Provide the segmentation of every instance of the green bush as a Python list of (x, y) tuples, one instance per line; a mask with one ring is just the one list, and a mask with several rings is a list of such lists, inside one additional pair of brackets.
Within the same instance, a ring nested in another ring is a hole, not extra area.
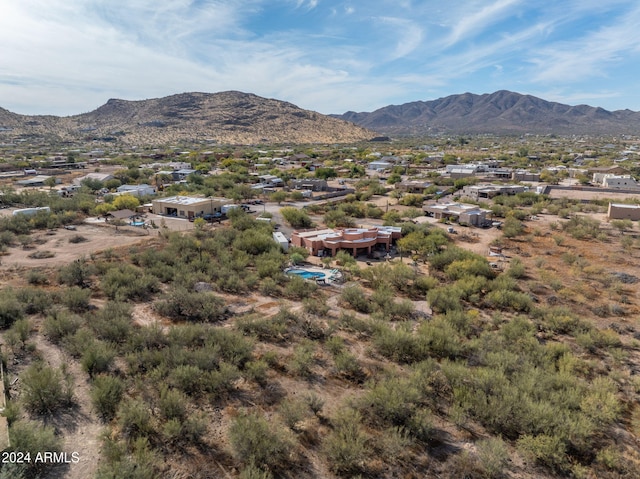
[(368, 391), (359, 399), (359, 409), (366, 414), (370, 422), (375, 423), (381, 423), (385, 425), (403, 426), (408, 424), (417, 407), (417, 403), (421, 400), (421, 395), (418, 389), (412, 382), (405, 379), (397, 378), (388, 378), (371, 385)]
[(222, 320), (228, 315), (228, 311), (223, 300), (212, 293), (204, 292), (190, 292), (181, 288), (176, 288), (170, 292), (161, 300), (156, 302), (154, 306), (159, 313), (172, 319), (199, 322), (213, 322)]
[(127, 303), (110, 301), (93, 316), (89, 324), (99, 338), (114, 343), (124, 343), (130, 338), (133, 330), (132, 323), (133, 320), (131, 307)]
[(517, 448), (523, 455), (555, 471), (560, 472), (566, 471), (568, 467), (568, 459), (566, 455), (566, 444), (559, 436), (553, 435), (542, 435), (536, 436), (526, 435), (517, 440)]
[(145, 273), (140, 269), (127, 263), (123, 263), (109, 268), (102, 278), (102, 288), (104, 292), (110, 299), (118, 301), (126, 301), (131, 300), (144, 301), (150, 299), (155, 293), (159, 291), (159, 282), (155, 277)]
[(363, 313), (367, 313), (371, 312), (371, 302), (366, 296), (362, 287), (357, 284), (346, 285), (341, 294), (341, 299), (355, 310)]
[(15, 293), (16, 299), (24, 305), (24, 312), (27, 314), (44, 314), (52, 309), (53, 306), (57, 299), (57, 295), (50, 293), (43, 289), (30, 287), (18, 289)]
[(73, 262), (66, 266), (61, 267), (58, 272), (58, 281), (62, 284), (69, 286), (87, 287), (90, 282), (90, 278), (95, 272), (95, 268), (84, 259), (80, 259)]
[(235, 457), (244, 464), (254, 464), (259, 467), (272, 469), (283, 466), (288, 461), (293, 448), (293, 443), (281, 428), (256, 413), (249, 413), (238, 416), (232, 423), (229, 429), (229, 439)]
[(301, 399), (286, 399), (281, 402), (279, 406), (279, 413), (285, 425), (287, 425), (291, 430), (296, 430), (299, 423), (312, 414), (308, 404), (304, 399), (300, 398)]
[(22, 399), (26, 408), (30, 411), (39, 414), (50, 414), (55, 412), (62, 408), (68, 407), (72, 404), (73, 388), (71, 377), (63, 373), (61, 370), (52, 368), (40, 362), (36, 362), (27, 368), (21, 375), (21, 380), (23, 391)]
[(186, 414), (186, 404), (188, 399), (185, 394), (178, 390), (162, 387), (160, 390), (160, 395), (158, 405), (160, 412), (165, 419), (176, 419), (183, 420)]
[(128, 398), (121, 402), (118, 411), (118, 421), (120, 425), (123, 436), (129, 439), (134, 439), (147, 436), (153, 431), (151, 414), (149, 410), (148, 405), (141, 400)]
[(62, 441), (56, 434), (54, 428), (50, 426), (42, 426), (38, 423), (34, 421), (19, 420), (12, 424), (9, 429), (9, 436), (11, 439), (11, 446), (4, 451), (13, 451), (26, 453), (30, 453), (31, 461), (29, 464), (19, 464), (14, 468), (9, 468), (5, 463), (0, 474), (4, 477), (14, 479), (23, 479), (41, 477), (40, 474), (45, 473), (48, 468), (51, 468), (51, 464), (35, 462), (36, 455), (45, 451), (54, 452), (60, 452), (62, 447)]
[(107, 420), (113, 419), (120, 404), (125, 389), (124, 384), (119, 378), (108, 375), (98, 375), (93, 379), (91, 394), (92, 404), (100, 416)]
[(305, 340), (296, 346), (292, 357), (288, 363), (288, 370), (293, 374), (304, 377), (309, 377), (311, 374), (311, 369), (315, 362), (315, 345), (313, 342)]
[(49, 340), (55, 344), (59, 344), (66, 337), (74, 334), (78, 330), (82, 323), (82, 318), (66, 311), (58, 311), (54, 310), (51, 315), (46, 318), (43, 323), (43, 331)]
[(504, 469), (508, 463), (509, 459), (509, 455), (507, 447), (504, 441), (499, 438), (489, 438), (476, 442), (477, 449), (478, 461), (486, 476), (490, 478), (496, 478), (501, 477)]
[(81, 359), (82, 368), (88, 373), (90, 377), (94, 377), (97, 374), (108, 372), (115, 357), (115, 353), (110, 346), (102, 342), (96, 341), (89, 345), (82, 354)]
[(358, 411), (350, 408), (346, 408), (339, 411), (335, 418), (332, 421), (334, 430), (325, 438), (322, 447), (323, 451), (327, 459), (328, 464), (332, 471), (342, 475), (347, 474), (354, 474), (365, 470), (369, 456), (369, 448), (368, 446), (369, 438), (362, 428), (361, 422), (362, 418)]
[(24, 316), (24, 307), (16, 298), (11, 289), (4, 289), (0, 294), (0, 328), (4, 329), (9, 327), (16, 321), (20, 319)]
[(91, 291), (90, 289), (85, 289), (75, 286), (66, 289), (62, 294), (62, 302), (67, 308), (73, 312), (80, 313), (88, 310), (90, 305)]

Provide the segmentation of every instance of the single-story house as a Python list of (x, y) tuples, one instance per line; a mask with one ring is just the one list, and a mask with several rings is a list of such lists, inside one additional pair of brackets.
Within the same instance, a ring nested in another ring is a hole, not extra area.
[(208, 214), (220, 213), (224, 205), (232, 204), (232, 200), (224, 198), (206, 197), (176, 196), (153, 200), (152, 205), (152, 209), (153, 213), (163, 215), (191, 219)]
[(137, 197), (155, 195), (156, 191), (155, 187), (151, 186), (147, 184), (142, 184), (138, 185), (122, 185), (117, 188), (117, 194), (130, 194)]
[(440, 219), (450, 218), (459, 222), (475, 226), (481, 226), (487, 222), (487, 216), (491, 211), (472, 205), (457, 203), (447, 203), (445, 204), (431, 204), (424, 207), (425, 215)]
[(290, 244), (307, 249), (313, 256), (334, 256), (340, 250), (348, 250), (354, 257), (361, 253), (371, 254), (374, 248), (382, 247), (388, 252), (393, 241), (402, 237), (401, 228), (389, 226), (378, 226), (366, 228), (326, 229), (302, 231), (293, 231)]

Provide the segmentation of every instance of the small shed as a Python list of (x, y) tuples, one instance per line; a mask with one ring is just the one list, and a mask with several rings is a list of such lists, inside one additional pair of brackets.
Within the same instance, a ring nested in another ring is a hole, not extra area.
[(279, 232), (273, 232), (272, 235), (273, 239), (278, 243), (285, 252), (288, 251), (289, 243), (283, 233)]

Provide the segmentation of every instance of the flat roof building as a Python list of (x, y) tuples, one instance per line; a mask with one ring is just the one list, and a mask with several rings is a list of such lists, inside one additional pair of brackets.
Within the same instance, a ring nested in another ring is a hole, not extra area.
[(383, 248), (388, 252), (393, 241), (402, 237), (401, 228), (389, 226), (377, 226), (379, 227), (361, 228), (329, 229), (302, 231), (293, 231), (291, 239), (291, 245), (306, 248), (313, 256), (334, 256), (340, 250), (347, 250), (355, 257), (360, 253), (366, 253), (370, 255), (375, 248)]
[(153, 213), (163, 215), (191, 219), (208, 214), (220, 213), (223, 205), (231, 204), (232, 200), (224, 198), (206, 197), (175, 196), (153, 200), (152, 205)]
[(631, 220), (636, 221), (640, 220), (640, 205), (609, 203), (608, 214), (608, 219), (627, 219)]
[(482, 209), (474, 205), (470, 205), (458, 203), (447, 203), (445, 204), (434, 204), (428, 205), (423, 208), (426, 214), (437, 219), (443, 219), (450, 218), (461, 223), (463, 223), (475, 226), (481, 226), (488, 221), (486, 217), (490, 210)]

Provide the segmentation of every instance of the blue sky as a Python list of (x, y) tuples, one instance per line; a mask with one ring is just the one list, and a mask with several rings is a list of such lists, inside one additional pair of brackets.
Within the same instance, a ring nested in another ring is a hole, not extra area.
[(640, 111), (640, 3), (632, 0), (460, 0), (453, 2), (431, 0), (0, 0), (0, 106), (18, 113), (69, 115), (93, 110), (111, 98), (136, 100), (192, 91), (212, 92), (238, 90), (294, 103), (303, 108), (326, 113), (373, 110), (390, 104), (433, 99), (465, 92), (481, 94), (504, 89), (569, 104), (587, 104), (612, 110), (627, 108)]

